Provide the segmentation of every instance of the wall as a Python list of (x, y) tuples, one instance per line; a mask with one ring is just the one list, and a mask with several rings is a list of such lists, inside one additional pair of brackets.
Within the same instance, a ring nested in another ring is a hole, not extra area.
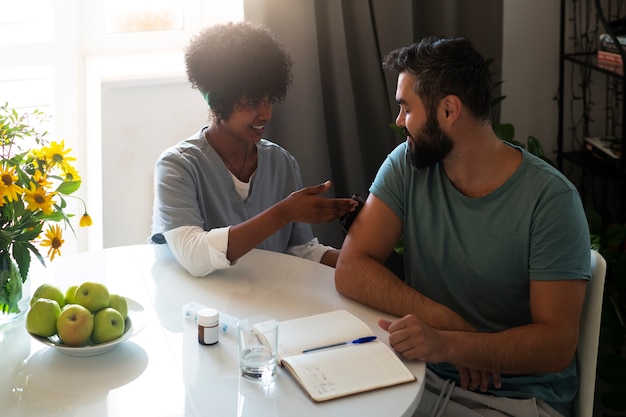
[(541, 141), (546, 155), (555, 160), (553, 152), (556, 148), (557, 122), (557, 106), (556, 97), (558, 85), (559, 29), (559, 2), (540, 0), (504, 0), (503, 19), (502, 88), (502, 94), (508, 96), (502, 103), (500, 122), (512, 123), (515, 128), (515, 139), (524, 143), (530, 134)]
[(169, 79), (144, 82), (119, 81), (102, 83), (102, 145), (103, 209), (103, 248), (145, 243), (150, 233), (153, 193), (153, 167), (160, 153), (168, 147), (192, 135), (208, 122), (206, 106), (199, 92), (191, 89), (186, 78), (175, 80)]

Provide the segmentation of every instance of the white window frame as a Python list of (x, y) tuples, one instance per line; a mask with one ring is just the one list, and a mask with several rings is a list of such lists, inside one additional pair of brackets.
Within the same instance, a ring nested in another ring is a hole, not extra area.
[[(53, 102), (51, 108), (64, 110), (52, 112), (54, 140), (65, 140), (66, 148), (72, 148), (72, 155), (77, 158), (76, 167), (83, 178), (83, 186), (77, 193), (87, 204), (94, 223), (93, 227), (76, 229), (78, 239), (66, 238), (63, 253), (102, 249), (103, 245), (102, 154), (101, 96), (103, 83), (114, 80), (120, 81), (145, 82), (184, 76), (183, 50), (193, 33), (206, 25), (213, 23), (213, 16), (209, 11), (211, 2), (215, 5), (242, 0), (184, 0), (184, 30), (150, 32), (135, 34), (118, 34), (107, 37), (104, 33), (104, 0), (64, 0), (54, 2), (54, 42), (12, 45), (0, 45), (0, 55), (11, 58), (0, 61), (0, 80), (16, 68), (44, 67), (53, 69)], [(71, 211), (82, 215), (82, 204)]]

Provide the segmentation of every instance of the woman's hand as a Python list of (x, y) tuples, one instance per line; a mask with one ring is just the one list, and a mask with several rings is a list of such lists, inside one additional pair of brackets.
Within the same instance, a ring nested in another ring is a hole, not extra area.
[(330, 180), (317, 186), (307, 187), (292, 193), (286, 198), (277, 204), (281, 207), (281, 211), (285, 217), (291, 219), (291, 222), (311, 223), (311, 224), (327, 222), (337, 219), (355, 210), (357, 203), (355, 200), (348, 198), (330, 198), (318, 196), (322, 193), (328, 190), (331, 185)]

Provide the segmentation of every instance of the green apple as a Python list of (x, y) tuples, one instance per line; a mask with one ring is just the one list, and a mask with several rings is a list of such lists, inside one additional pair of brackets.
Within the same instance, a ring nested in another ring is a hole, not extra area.
[(63, 307), (66, 303), (64, 293), (57, 287), (51, 284), (41, 284), (35, 291), (30, 301), (31, 307), (35, 302), (35, 301), (41, 298), (48, 299), (56, 301), (59, 307)]
[(61, 309), (58, 303), (54, 300), (44, 298), (40, 298), (35, 301), (30, 308), (27, 314), (26, 323), (26, 327), (27, 331), (34, 335), (46, 337), (53, 336), (57, 331), (57, 320), (61, 312)]
[(76, 303), (81, 305), (87, 308), (94, 314), (100, 310), (109, 307), (110, 301), (110, 295), (107, 287), (103, 283), (87, 281), (79, 285), (76, 290), (74, 299)]
[(71, 346), (81, 346), (85, 344), (89, 338), (94, 328), (94, 319), (92, 313), (84, 306), (77, 304), (67, 304), (62, 310), (57, 320), (56, 324), (58, 336), (64, 344)]
[(65, 300), (66, 304), (76, 304), (75, 297), (76, 290), (78, 287), (78, 285), (73, 285), (67, 288), (65, 295)]
[(110, 303), (109, 307), (114, 309), (118, 311), (122, 316), (124, 320), (127, 318), (128, 312), (128, 308), (126, 298), (118, 294), (110, 294)]
[(119, 311), (109, 307), (98, 311), (94, 316), (94, 323), (93, 330), (91, 334), (91, 340), (96, 344), (104, 343), (121, 337), (124, 333), (125, 325), (124, 319)]

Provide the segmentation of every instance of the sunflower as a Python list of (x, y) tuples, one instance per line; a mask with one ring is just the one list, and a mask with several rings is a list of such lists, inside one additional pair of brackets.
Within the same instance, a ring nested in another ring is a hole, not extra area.
[(24, 190), (16, 184), (18, 177), (13, 167), (2, 167), (0, 170), (0, 206), (2, 206), (7, 202), (11, 202), (19, 200), (18, 194), (22, 194)]
[(77, 170), (70, 164), (66, 161), (65, 161), (60, 164), (60, 167), (63, 172), (65, 181), (79, 181), (82, 179), (81, 178)]
[(36, 182), (39, 186), (47, 188), (51, 188), (52, 184), (49, 180), (46, 174), (41, 171), (40, 169), (36, 169), (33, 175), (32, 180)]
[(64, 145), (64, 141), (59, 142), (51, 142), (49, 146), (42, 149), (42, 154), (45, 155), (45, 159), (52, 165), (62, 166), (67, 163), (71, 161), (76, 161), (76, 158), (69, 156), (68, 153), (72, 151), (69, 149), (65, 150)]
[(45, 238), (40, 245), (43, 247), (49, 246), (48, 255), (52, 261), (56, 255), (61, 255), (60, 249), (64, 242), (62, 238), (62, 231), (59, 225), (55, 224), (56, 225), (51, 225), (45, 233)]
[(54, 210), (53, 211), (53, 206), (54, 202), (52, 198), (57, 194), (54, 192), (48, 193), (44, 187), (37, 187), (35, 183), (31, 182), (30, 185), (30, 190), (24, 190), (24, 200), (28, 203), (27, 207), (30, 211), (34, 212), (39, 209), (45, 214), (52, 214)]
[(32, 121), (37, 125), (46, 120), (46, 115), (36, 109), (21, 116), (7, 104), (0, 105), (0, 262), (0, 322), (4, 313), (19, 313), (18, 302), (22, 296), (22, 285), (28, 277), (32, 258), (36, 257), (44, 263), (42, 257), (47, 252), (48, 262), (59, 256), (64, 242), (62, 232), (66, 226), (74, 233), (71, 221), (75, 215), (68, 211), (67, 198), (78, 199), (83, 205), (83, 215), (78, 222), (82, 228), (93, 224), (85, 203), (80, 197), (73, 195), (81, 186), (81, 177), (72, 165), (76, 160), (65, 147), (64, 141), (50, 142), (45, 138), (46, 132), (41, 133), (31, 126)]

